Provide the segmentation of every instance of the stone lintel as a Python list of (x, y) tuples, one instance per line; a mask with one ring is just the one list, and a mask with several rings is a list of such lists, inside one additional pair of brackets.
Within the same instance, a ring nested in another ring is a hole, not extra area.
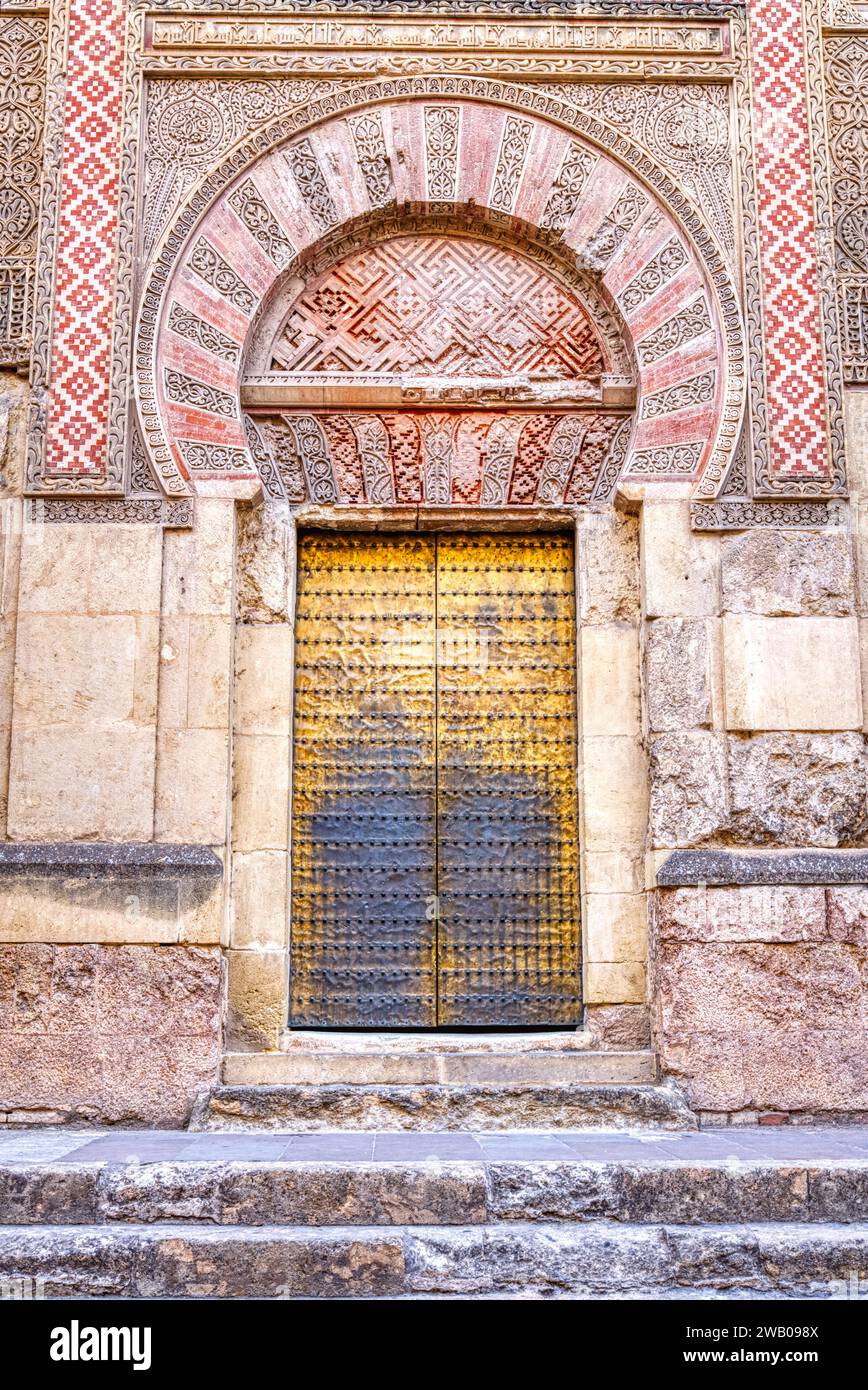
[(778, 853), (756, 852), (739, 852), (719, 849), (675, 850), (663, 864), (657, 874), (658, 887), (715, 886), (832, 885), (841, 884), (868, 884), (868, 850), (819, 851), (809, 850), (786, 851)]

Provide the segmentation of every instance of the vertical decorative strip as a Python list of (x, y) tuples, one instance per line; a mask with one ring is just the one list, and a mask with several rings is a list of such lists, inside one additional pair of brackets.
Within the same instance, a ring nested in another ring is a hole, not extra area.
[(750, 0), (753, 132), (757, 180), (757, 196), (772, 479), (779, 484), (821, 484), (829, 479), (828, 407), (818, 265), (819, 249), (814, 204), (805, 51), (805, 18), (802, 0)]
[(119, 186), (126, 6), (123, 0), (73, 0), (69, 21), (60, 203), (46, 468), (50, 474), (101, 475), (106, 467)]

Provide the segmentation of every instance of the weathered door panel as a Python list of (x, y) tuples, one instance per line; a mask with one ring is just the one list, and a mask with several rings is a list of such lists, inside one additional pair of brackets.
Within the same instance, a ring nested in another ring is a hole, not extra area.
[(572, 542), (562, 537), (444, 536), (438, 540), (437, 591), (438, 627), (438, 1022), (444, 1026), (513, 1026), (576, 1025), (579, 1011), (579, 937), (576, 769), (575, 622)]
[(579, 961), (575, 739), (575, 628), (572, 544), (559, 538), (353, 536), (303, 536), (299, 554), (295, 706), (291, 1022), (298, 1027), (567, 1026), (578, 1021)]
[(294, 712), (293, 831), (291, 953), (291, 1022), (298, 1027), (426, 1027), (436, 1024), (436, 924), (434, 908), (436, 853), (435, 660), (435, 541), (426, 537), (302, 536), (299, 549)]

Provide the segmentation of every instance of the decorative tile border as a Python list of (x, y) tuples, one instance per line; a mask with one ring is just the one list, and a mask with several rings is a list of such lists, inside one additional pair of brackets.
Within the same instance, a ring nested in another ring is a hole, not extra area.
[(116, 252), (125, 40), (125, 0), (75, 0), (70, 8), (64, 112), (55, 317), (51, 351), (51, 399), (49, 407), (46, 472), (103, 475), (106, 466), (111, 359), (111, 329), (114, 313)]
[(805, 54), (805, 18), (802, 0), (749, 0), (752, 69), (753, 136), (757, 176), (757, 198), (772, 479), (782, 482), (828, 484), (828, 403), (825, 378), (825, 353), (818, 272), (819, 248), (814, 210), (814, 189)]

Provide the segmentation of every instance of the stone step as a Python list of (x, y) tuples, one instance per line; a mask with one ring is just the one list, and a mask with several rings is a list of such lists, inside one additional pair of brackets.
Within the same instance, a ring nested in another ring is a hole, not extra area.
[(455, 1084), (333, 1084), (217, 1085), (200, 1098), (190, 1121), (191, 1130), (279, 1129), (306, 1132), (330, 1130), (429, 1131), (463, 1131), (657, 1127), (692, 1130), (698, 1123), (680, 1091), (671, 1085), (568, 1082), (561, 1084)]
[(286, 1053), (331, 1053), (384, 1052), (397, 1054), (442, 1053), (469, 1051), (503, 1054), (531, 1052), (555, 1052), (594, 1051), (594, 1036), (590, 1031), (581, 1029), (562, 1031), (452, 1033), (439, 1030), (430, 1032), (369, 1030), (358, 1031), (309, 1030), (285, 1029), (281, 1037), (281, 1052)]
[(438, 1052), (385, 1051), (380, 1049), (298, 1050), (276, 1053), (230, 1053), (224, 1057), (222, 1079), (227, 1085), (374, 1085), (379, 1086), (456, 1085), (551, 1086), (577, 1084), (652, 1084), (657, 1080), (656, 1059), (651, 1051), (509, 1050), (482, 1050), (467, 1044), (462, 1048)]
[(612, 1297), (635, 1295), (664, 1297), (678, 1291), (825, 1298), (850, 1286), (854, 1272), (868, 1268), (868, 1224), (619, 1225), (604, 1221), (580, 1223), (508, 1223), (462, 1226), (213, 1227), (188, 1224), (11, 1226), (0, 1229), (0, 1282), (14, 1288), (19, 1280), (32, 1280), (41, 1296), (52, 1298), (251, 1298), (428, 1297), (464, 1295)]
[[(578, 1154), (538, 1159), (510, 1157), (509, 1144), (478, 1161), (440, 1159), (361, 1161), (351, 1156), (297, 1160), (180, 1158), (165, 1160), (0, 1163), (0, 1226), (34, 1226), (61, 1220), (66, 1225), (205, 1223), (228, 1226), (484, 1226), (499, 1223), (600, 1222), (679, 1225), (721, 1223), (868, 1223), (868, 1154), (860, 1160), (830, 1158), (763, 1160), (634, 1156), (627, 1160), (587, 1159)], [(553, 1151), (551, 1141), (538, 1144), (543, 1153)]]

